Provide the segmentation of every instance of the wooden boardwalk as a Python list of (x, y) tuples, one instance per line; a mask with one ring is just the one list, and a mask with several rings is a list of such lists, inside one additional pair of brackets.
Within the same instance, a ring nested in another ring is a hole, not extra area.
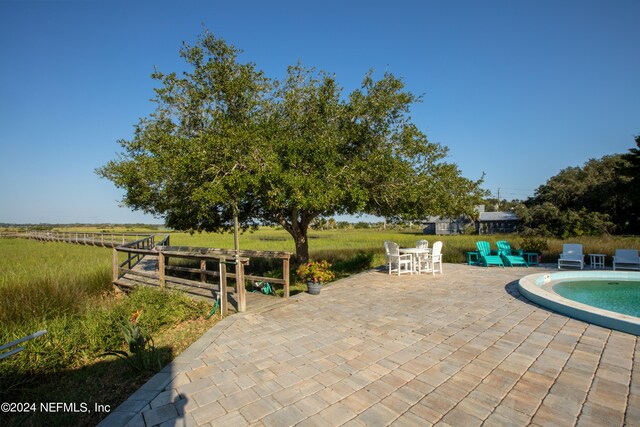
[(21, 232), (3, 233), (0, 237), (13, 238), (22, 238), (46, 242), (59, 242), (112, 248), (136, 241), (149, 236), (149, 234), (133, 233), (124, 232), (122, 233), (104, 233), (82, 232), (35, 231)]
[[(1, 238), (21, 238), (47, 242), (58, 242), (113, 248), (113, 284), (119, 288), (130, 289), (136, 286), (149, 286), (179, 290), (194, 298), (215, 302), (219, 294), (224, 301), (220, 303), (223, 314), (231, 311), (240, 312), (259, 309), (278, 303), (283, 298), (245, 291), (244, 286), (245, 282), (268, 281), (273, 284), (284, 285), (284, 300), (289, 297), (289, 259), (292, 253), (284, 252), (254, 251), (246, 250), (239, 251), (238, 262), (234, 272), (227, 272), (226, 264), (237, 264), (233, 260), (236, 254), (232, 250), (209, 248), (175, 247), (169, 245), (170, 235), (155, 235), (136, 233), (103, 233), (81, 232), (37, 231), (2, 233)], [(257, 276), (244, 276), (244, 266), (252, 258), (282, 259), (283, 278), (269, 278)], [(200, 268), (169, 265), (165, 265), (169, 257), (182, 259), (192, 263), (199, 264)], [(227, 286), (228, 279), (232, 281), (235, 287)], [(242, 284), (239, 292), (237, 281)]]

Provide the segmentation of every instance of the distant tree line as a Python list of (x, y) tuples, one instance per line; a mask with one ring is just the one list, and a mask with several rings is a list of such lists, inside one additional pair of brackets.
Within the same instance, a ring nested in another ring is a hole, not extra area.
[(525, 232), (548, 236), (567, 237), (586, 235), (615, 234), (640, 235), (640, 134), (634, 138), (637, 148), (630, 148), (627, 153), (608, 155), (598, 159), (591, 159), (581, 167), (569, 167), (561, 171), (536, 190), (534, 196), (519, 204), (513, 208), (522, 222)]

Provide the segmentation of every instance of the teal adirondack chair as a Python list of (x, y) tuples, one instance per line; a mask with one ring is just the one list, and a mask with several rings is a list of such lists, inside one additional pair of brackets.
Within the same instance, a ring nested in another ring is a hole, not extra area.
[(508, 241), (498, 241), (496, 244), (498, 248), (498, 253), (499, 255), (507, 266), (522, 265), (526, 266), (528, 268), (528, 264), (522, 256), (521, 251), (513, 251)]
[(492, 255), (491, 252), (489, 243), (485, 241), (477, 241), (476, 245), (479, 254), (480, 264), (485, 265), (487, 268), (490, 265), (498, 265), (504, 268), (504, 264), (501, 257), (498, 255)]

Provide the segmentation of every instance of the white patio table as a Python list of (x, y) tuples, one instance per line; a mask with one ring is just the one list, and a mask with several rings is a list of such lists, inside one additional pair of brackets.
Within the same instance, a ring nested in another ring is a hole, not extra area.
[(412, 254), (413, 260), (414, 269), (419, 275), (422, 271), (427, 272), (431, 270), (423, 270), (421, 264), (423, 255), (427, 255), (431, 253), (431, 248), (418, 248), (412, 247), (414, 248), (399, 248), (399, 252), (405, 254)]

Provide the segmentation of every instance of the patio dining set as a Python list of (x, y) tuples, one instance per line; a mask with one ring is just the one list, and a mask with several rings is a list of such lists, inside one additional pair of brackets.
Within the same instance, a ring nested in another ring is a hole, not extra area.
[(428, 240), (418, 240), (415, 247), (409, 247), (401, 248), (396, 242), (388, 241), (384, 242), (385, 253), (387, 260), (388, 274), (397, 273), (398, 275), (406, 273), (411, 274), (432, 273), (433, 276), (436, 272), (442, 273), (442, 249), (443, 243), (440, 241), (435, 242), (430, 249)]

